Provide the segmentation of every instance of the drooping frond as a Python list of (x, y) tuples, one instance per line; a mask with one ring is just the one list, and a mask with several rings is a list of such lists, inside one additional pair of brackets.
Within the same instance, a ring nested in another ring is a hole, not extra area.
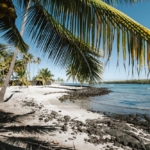
[(3, 35), (2, 37), (10, 44), (16, 47), (22, 51), (26, 51), (28, 50), (28, 46), (26, 44), (23, 40), (17, 28), (16, 29), (15, 21), (17, 17), (15, 9), (13, 3), (10, 1), (0, 1), (0, 31)]
[(131, 4), (139, 2), (148, 1), (146, 0), (101, 0), (109, 4), (110, 5), (114, 5), (112, 6), (119, 4), (123, 4), (127, 3)]
[[(144, 27), (126, 15), (104, 2), (100, 0), (75, 0), (77, 1), (69, 0), (58, 1), (54, 0), (39, 0), (38, 2), (46, 9), (48, 13), (52, 14), (55, 19), (66, 28), (74, 35), (78, 36), (81, 40), (99, 49), (100, 43), (102, 40), (104, 53), (108, 60), (111, 54), (112, 48), (112, 44), (115, 36), (117, 37), (118, 53), (121, 49), (120, 46), (123, 45), (123, 56), (125, 60), (128, 50), (130, 59), (133, 59), (130, 64), (134, 67), (133, 62), (136, 62), (139, 71), (144, 64), (140, 60), (140, 55), (137, 55), (136, 60), (135, 57), (131, 57), (133, 51), (137, 47), (135, 43), (139, 43), (144, 44), (138, 49), (139, 53), (143, 50), (142, 54), (145, 55), (145, 60), (147, 57), (147, 49), (141, 50), (142, 47), (147, 47), (147, 43), (149, 42), (150, 38), (150, 30)], [(130, 46), (130, 41), (131, 37), (134, 42)], [(124, 2), (129, 2), (133, 3), (133, 1), (128, 0)], [(112, 4), (113, 1), (106, 1)], [(118, 0), (117, 2), (122, 2)], [(114, 33), (117, 32), (117, 34)]]
[[(85, 71), (84, 66), (86, 69), (86, 74), (90, 76), (91, 76), (91, 81), (92, 81), (98, 78), (98, 75), (96, 78), (96, 72), (97, 74), (100, 68), (101, 70), (101, 65), (96, 65), (100, 63), (98, 60), (99, 53), (97, 51), (95, 47), (85, 43), (83, 40), (75, 36), (55, 20), (38, 2), (39, 1), (34, 1), (35, 5), (31, 6), (29, 10), (29, 16), (28, 16), (26, 32), (32, 39), (33, 40), (38, 43), (38, 46), (41, 50), (42, 51), (47, 54), (50, 59), (54, 61), (55, 64), (58, 64), (64, 66), (64, 67), (69, 65), (73, 63), (74, 65), (79, 64), (75, 66), (79, 68), (78, 69), (76, 68), (78, 71), (80, 66), (82, 68), (82, 72)], [(95, 74), (95, 76), (92, 80), (92, 74)], [(95, 63), (96, 67), (93, 67)], [(101, 79), (100, 77), (99, 80)]]

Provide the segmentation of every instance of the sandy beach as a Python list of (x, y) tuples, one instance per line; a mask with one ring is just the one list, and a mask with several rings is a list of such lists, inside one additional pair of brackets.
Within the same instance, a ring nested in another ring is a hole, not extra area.
[[(108, 149), (112, 150), (137, 149), (150, 150), (150, 135), (147, 131), (128, 123), (122, 122), (108, 118), (108, 117), (101, 114), (95, 113), (82, 109), (78, 106), (74, 104), (68, 103), (63, 103), (58, 99), (61, 97), (71, 88), (73, 89), (73, 87), (59, 86), (55, 84), (47, 87), (40, 86), (20, 87), (16, 86), (12, 87), (8, 87), (5, 97), (6, 102), (0, 104), (1, 119), (0, 126), (0, 141), (6, 144), (8, 143), (16, 147), (18, 146), (16, 142), (9, 141), (8, 139), (12, 137), (19, 138), (33, 138), (37, 140), (43, 148), (48, 149), (44, 143), (47, 142), (52, 149), (66, 149), (89, 150), (104, 150)], [(23, 143), (19, 145), (22, 149), (26, 149), (27, 145), (31, 142), (20, 142)], [(10, 117), (2, 118), (3, 114)], [(44, 141), (43, 145), (39, 142)], [(21, 127), (20, 131), (17, 127)], [(13, 132), (16, 128), (17, 132)], [(35, 144), (36, 147), (39, 144)]]

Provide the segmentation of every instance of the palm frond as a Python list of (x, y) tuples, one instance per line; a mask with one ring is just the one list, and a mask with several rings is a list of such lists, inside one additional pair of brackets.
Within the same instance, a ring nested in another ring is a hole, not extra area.
[[(29, 16), (27, 21), (27, 25), (26, 34), (27, 32), (28, 36), (31, 36), (34, 41), (38, 43), (38, 47), (45, 53), (47, 53), (48, 57), (56, 64), (58, 64), (64, 66), (64, 67), (69, 65), (73, 63), (74, 64), (78, 64), (76, 70), (79, 70), (79, 65), (81, 69), (82, 67), (82, 72), (85, 71), (87, 72), (85, 73), (91, 76), (95, 74), (97, 77), (91, 78), (93, 82), (93, 79), (99, 79), (97, 74), (100, 69), (102, 64), (98, 61), (99, 53), (99, 52), (96, 48), (91, 45), (87, 44), (82, 40), (78, 38), (75, 36), (55, 20), (37, 1), (33, 1), (36, 3), (29, 9)], [(93, 67), (95, 63), (96, 67)]]
[[(145, 41), (145, 48), (150, 40), (150, 30), (144, 27), (123, 13), (107, 4), (107, 3), (111, 4), (115, 2), (120, 3), (124, 1), (118, 0), (117, 1), (113, 0), (104, 1), (98, 0), (75, 0), (77, 1), (67, 0), (60, 1), (52, 0), (39, 0), (38, 2), (46, 9), (48, 13), (52, 14), (53, 17), (73, 34), (79, 37), (83, 42), (88, 43), (94, 47), (98, 49), (100, 48), (96, 41), (102, 38), (104, 54), (109, 59), (111, 52), (112, 45), (113, 41), (113, 37), (115, 36), (114, 32), (118, 32), (117, 33), (118, 41), (117, 48), (120, 45), (124, 45), (123, 54), (124, 52), (124, 60), (125, 58), (125, 49), (130, 49), (135, 49), (135, 43), (131, 48), (130, 41), (125, 38), (125, 35), (129, 40), (133, 35), (133, 40), (137, 39), (137, 40), (141, 39)], [(131, 62), (141, 61), (140, 56), (140, 55), (137, 55), (137, 61), (136, 59)], [(129, 3), (133, 3), (136, 1), (132, 0), (127, 0), (123, 2)], [(146, 51), (142, 53), (144, 58), (147, 59), (146, 54), (147, 56), (147, 52)], [(123, 39), (119, 41), (119, 34)], [(125, 45), (126, 41), (128, 46), (127, 48), (125, 46)], [(133, 57), (131, 57), (131, 53), (129, 53), (129, 58), (130, 56), (133, 60)], [(133, 63), (129, 63), (134, 67)], [(107, 52), (106, 53), (107, 46), (108, 48)], [(140, 52), (143, 49), (139, 49)], [(140, 68), (140, 65), (137, 66)], [(107, 28), (107, 33), (106, 31)], [(120, 34), (119, 32), (120, 29)], [(119, 47), (118, 49), (119, 52)], [(126, 55), (128, 54), (127, 52)]]
[[(13, 4), (12, 1), (6, 1), (2, 3), (0, 4), (2, 4), (0, 9), (1, 11), (0, 10), (1, 15), (3, 12), (4, 16), (0, 17), (0, 31), (2, 34), (2, 38), (4, 38), (8, 43), (9, 44), (10, 44), (16, 47), (21, 51), (27, 52), (25, 51), (27, 51), (29, 47), (28, 46), (23, 40), (15, 24), (16, 18), (17, 17), (15, 9)], [(5, 11), (3, 10), (4, 6), (3, 8), (4, 5), (6, 10)]]
[[(139, 2), (142, 2), (143, 0), (102, 0), (103, 1), (109, 4), (110, 5), (114, 5), (112, 6), (119, 4), (123, 4), (127, 3), (131, 4)], [(144, 0), (145, 1), (146, 1), (148, 0)]]

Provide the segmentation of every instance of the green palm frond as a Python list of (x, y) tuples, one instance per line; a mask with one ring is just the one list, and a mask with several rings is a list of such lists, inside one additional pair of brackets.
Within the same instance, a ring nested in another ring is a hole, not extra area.
[[(122, 4), (128, 3), (131, 4), (139, 2), (142, 2), (143, 0), (102, 0), (103, 1), (111, 5)], [(148, 0), (144, 0), (144, 1), (146, 1)]]
[[(0, 16), (1, 14), (0, 21), (0, 32), (1, 32), (3, 36), (1, 37), (3, 38), (10, 44), (16, 47), (21, 51), (27, 51), (29, 47), (28, 46), (23, 40), (17, 28), (16, 29), (15, 21), (17, 16), (16, 13), (13, 3), (10, 1), (1, 1), (0, 4), (1, 4), (0, 7)], [(3, 13), (3, 17), (2, 15)]]
[[(91, 46), (90, 45), (85, 43), (80, 39), (75, 36), (60, 24), (46, 11), (44, 9), (39, 3), (35, 3), (35, 5), (30, 8), (29, 12), (29, 16), (27, 22), (27, 28), (26, 33), (27, 33), (33, 37), (31, 38), (37, 42), (38, 42), (38, 46), (41, 50), (42, 51), (47, 54), (50, 59), (54, 61), (55, 64), (58, 64), (64, 66), (68, 66), (68, 65), (73, 63), (74, 65), (79, 63), (80, 61), (80, 65), (77, 65), (78, 67), (82, 65), (87, 66), (86, 69), (89, 69), (85, 72), (87, 73), (88, 71), (88, 75), (92, 76), (92, 73), (96, 72), (96, 70), (93, 70), (92, 65), (95, 64), (99, 63), (98, 58), (99, 55), (96, 48)], [(82, 67), (82, 72), (84, 71), (83, 68), (85, 67)], [(77, 71), (80, 68), (76, 68)], [(97, 65), (97, 69), (99, 69), (98, 67)]]
[[(129, 39), (133, 36), (133, 41), (139, 43), (144, 44), (139, 47), (147, 47), (150, 40), (150, 30), (144, 27), (126, 15), (114, 8), (107, 4), (108, 3), (110, 4), (116, 2), (120, 4), (121, 0), (116, 1), (114, 0), (103, 1), (99, 0), (75, 0), (77, 1), (67, 0), (60, 1), (52, 0), (39, 0), (40, 5), (42, 5), (47, 11), (49, 13), (61, 24), (66, 28), (74, 35), (79, 36), (80, 40), (93, 46), (99, 49), (100, 41), (104, 42), (103, 43), (103, 48), (105, 56), (109, 59), (112, 49), (112, 45), (115, 35), (116, 37), (115, 31), (118, 35), (118, 39), (121, 38), (117, 42), (118, 48), (121, 44), (123, 47), (124, 58), (125, 60), (128, 53), (125, 53), (125, 51), (129, 51), (129, 57), (133, 59), (131, 65), (134, 66), (133, 62), (136, 62), (139, 70), (144, 65), (142, 62), (138, 63), (141, 59), (140, 60), (140, 55), (137, 55), (136, 60), (131, 57), (132, 53), (131, 49), (136, 49), (136, 44), (130, 45), (130, 40), (126, 40)], [(146, 48), (142, 53), (144, 58), (147, 59), (147, 51)], [(134, 3), (134, 0), (128, 0), (124, 2), (130, 3)], [(139, 49), (139, 53), (141, 53), (142, 49)], [(142, 40), (145, 42), (139, 42)], [(120, 29), (120, 33), (118, 32)], [(95, 41), (99, 41), (98, 43)]]

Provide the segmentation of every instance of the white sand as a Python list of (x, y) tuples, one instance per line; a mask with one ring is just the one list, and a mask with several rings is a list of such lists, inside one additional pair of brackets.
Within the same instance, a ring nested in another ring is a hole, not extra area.
[[(8, 87), (6, 92), (5, 99), (6, 99), (12, 94), (14, 94), (8, 102), (0, 104), (0, 109), (5, 111), (7, 112), (11, 112), (15, 114), (24, 114), (32, 111), (36, 111), (35, 115), (32, 115), (32, 118), (25, 118), (21, 120), (21, 123), (16, 123), (13, 125), (21, 125), (19, 124), (26, 125), (52, 125), (53, 122), (49, 122), (45, 123), (43, 120), (39, 120), (39, 115), (44, 113), (48, 113), (53, 110), (62, 114), (63, 115), (67, 115), (71, 116), (71, 119), (75, 118), (77, 120), (81, 120), (79, 121), (85, 122), (86, 119), (97, 119), (97, 118), (101, 119), (105, 116), (99, 114), (93, 113), (82, 109), (78, 106), (73, 104), (66, 104), (62, 103), (57, 99), (60, 97), (65, 93), (57, 93), (44, 95), (45, 93), (54, 92), (59, 92), (68, 91), (65, 89), (60, 89), (61, 86), (55, 85), (51, 85), (51, 86), (44, 88), (46, 87), (38, 86), (30, 86), (29, 88), (23, 87)], [(66, 133), (65, 132), (59, 133), (59, 131), (56, 131), (51, 134), (42, 135), (42, 138), (51, 142), (52, 141), (57, 142), (60, 144), (58, 145), (66, 146), (70, 146), (72, 147), (74, 145), (76, 149), (81, 150), (105, 150), (107, 145), (111, 145), (113, 145), (111, 143), (103, 144), (95, 145), (90, 143), (86, 143), (83, 138), (88, 138), (86, 133), (78, 133), (73, 136), (76, 136), (76, 139), (72, 140), (67, 139), (73, 137), (71, 128)], [(43, 104), (43, 106), (40, 110), (33, 107), (23, 106), (22, 107), (23, 101), (33, 101), (38, 104), (42, 106)], [(120, 150), (123, 148), (118, 148), (116, 149)], [(68, 89), (70, 88), (69, 86)]]

